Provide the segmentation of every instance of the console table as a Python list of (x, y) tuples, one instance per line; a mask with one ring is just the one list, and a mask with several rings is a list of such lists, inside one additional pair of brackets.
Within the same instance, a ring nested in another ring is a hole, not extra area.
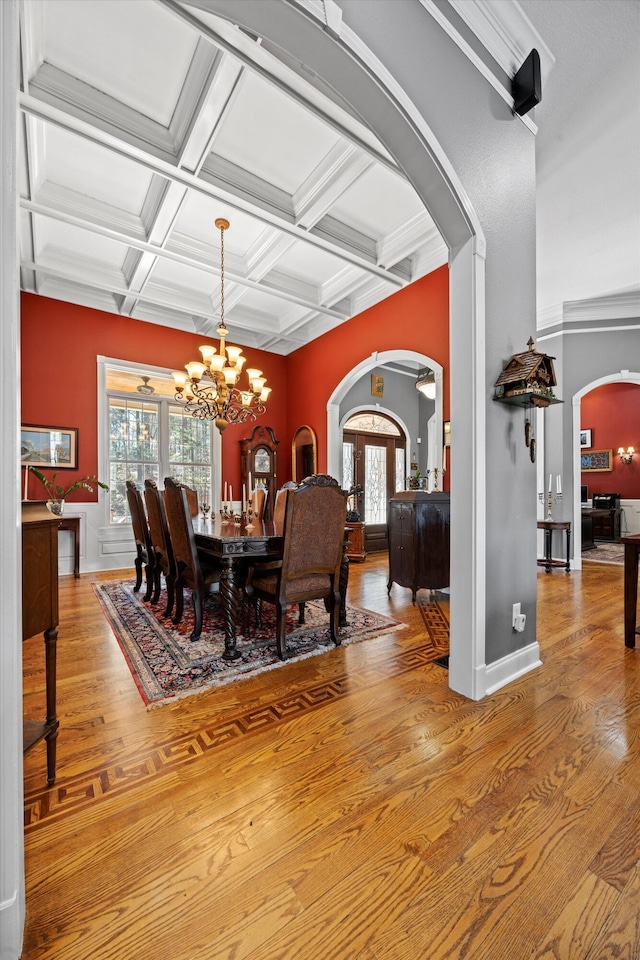
[(56, 745), (59, 723), (56, 713), (56, 655), (58, 615), (58, 532), (59, 518), (50, 513), (43, 502), (27, 501), (22, 504), (22, 629), (23, 641), (43, 632), (45, 645), (45, 664), (46, 714), (44, 722), (24, 720), (23, 731), (23, 748), (25, 753), (44, 738), (46, 742), (47, 766), (47, 780), (50, 785), (56, 780)]
[(617, 542), (620, 541), (621, 529), (621, 516), (622, 512), (621, 508), (582, 508), (582, 516), (591, 518), (593, 525), (593, 535), (595, 539), (605, 540)]
[(79, 565), (80, 549), (80, 516), (63, 516), (59, 523), (58, 530), (66, 530), (72, 533), (74, 541), (74, 577), (79, 579), (80, 575)]
[(624, 545), (624, 628), (625, 646), (629, 648), (635, 648), (635, 637), (640, 633), (640, 629), (637, 625), (638, 579), (638, 565), (640, 558), (640, 535), (636, 534), (631, 536), (623, 537), (621, 541)]
[[(545, 565), (545, 573), (550, 573), (553, 567), (564, 567), (566, 572), (570, 572), (570, 555), (571, 525), (570, 521), (542, 520), (537, 521), (537, 528), (544, 530), (545, 557), (537, 560), (538, 565)], [(552, 559), (552, 534), (554, 530), (564, 530), (566, 534), (566, 561)]]

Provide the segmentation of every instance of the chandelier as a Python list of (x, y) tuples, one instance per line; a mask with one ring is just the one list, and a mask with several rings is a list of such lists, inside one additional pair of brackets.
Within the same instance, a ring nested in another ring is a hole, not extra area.
[(239, 386), (238, 382), (246, 360), (240, 347), (225, 344), (228, 333), (224, 320), (224, 232), (229, 226), (229, 220), (217, 218), (214, 225), (220, 229), (221, 262), (220, 275), (220, 323), (216, 331), (220, 339), (218, 350), (212, 345), (199, 346), (203, 361), (192, 361), (185, 364), (186, 374), (180, 371), (173, 372), (177, 400), (184, 403), (186, 412), (199, 419), (213, 420), (221, 433), (230, 424), (241, 423), (255, 419), (266, 412), (266, 404), (271, 388), (265, 386), (266, 381), (261, 370), (250, 368), (246, 369), (247, 383), (244, 389)]

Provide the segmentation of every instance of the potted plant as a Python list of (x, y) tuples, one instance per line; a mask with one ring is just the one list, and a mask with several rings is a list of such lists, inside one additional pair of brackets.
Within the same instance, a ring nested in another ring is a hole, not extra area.
[(93, 494), (95, 485), (108, 491), (109, 487), (94, 476), (87, 476), (76, 480), (66, 487), (56, 483), (58, 471), (54, 472), (50, 478), (45, 477), (43, 473), (34, 466), (29, 466), (29, 470), (43, 485), (48, 494), (47, 507), (54, 515), (63, 516), (65, 498), (75, 489), (86, 489)]

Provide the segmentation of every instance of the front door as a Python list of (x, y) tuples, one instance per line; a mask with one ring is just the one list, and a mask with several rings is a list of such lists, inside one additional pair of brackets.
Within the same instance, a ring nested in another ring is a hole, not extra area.
[(352, 416), (345, 426), (343, 437), (343, 483), (346, 488), (356, 487), (358, 491), (355, 496), (356, 506), (364, 523), (364, 548), (366, 552), (388, 550), (387, 529), (387, 510), (389, 498), (399, 489), (404, 489), (405, 467), (405, 440), (401, 430), (395, 422), (378, 414), (369, 413)]

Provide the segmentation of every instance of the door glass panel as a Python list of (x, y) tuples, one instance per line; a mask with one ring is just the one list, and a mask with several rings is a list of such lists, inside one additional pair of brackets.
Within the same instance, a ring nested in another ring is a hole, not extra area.
[(351, 442), (343, 442), (343, 489), (350, 490), (354, 483), (354, 444)]
[(387, 497), (386, 488), (386, 447), (365, 444), (365, 523), (377, 524), (386, 522)]
[(395, 451), (395, 492), (404, 491), (405, 487), (405, 479), (406, 475), (405, 462), (405, 452), (404, 448), (397, 447)]

